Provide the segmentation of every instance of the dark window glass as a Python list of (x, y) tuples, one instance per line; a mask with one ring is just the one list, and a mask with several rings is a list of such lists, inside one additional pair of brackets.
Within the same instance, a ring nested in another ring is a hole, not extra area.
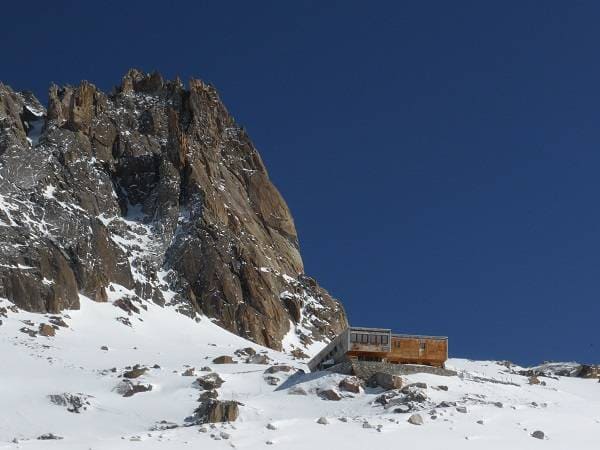
[(361, 342), (366, 344), (367, 342), (368, 344), (368, 335), (366, 334), (362, 334), (361, 337)]
[(358, 342), (358, 335), (356, 333), (352, 333), (351, 336), (351, 342)]
[(425, 342), (421, 342), (420, 345), (420, 351), (425, 351), (426, 349), (426, 344)]
[(371, 335), (370, 338), (370, 344), (376, 344), (377, 342), (377, 336), (375, 335)]
[(387, 345), (388, 343), (388, 337), (389, 336), (385, 335), (383, 336), (382, 337), (382, 344)]

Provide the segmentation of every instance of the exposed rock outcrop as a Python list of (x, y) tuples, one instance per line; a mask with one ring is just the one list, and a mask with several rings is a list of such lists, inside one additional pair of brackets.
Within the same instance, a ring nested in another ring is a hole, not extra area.
[(339, 388), (344, 391), (355, 393), (360, 393), (362, 385), (362, 380), (356, 377), (347, 377), (341, 380), (339, 384)]
[(67, 411), (74, 413), (79, 413), (83, 410), (86, 410), (89, 405), (90, 407), (90, 402), (89, 400), (91, 397), (85, 394), (80, 394), (63, 393), (61, 394), (52, 394), (47, 396), (50, 402), (58, 406), (61, 406), (67, 409)]
[[(270, 181), (263, 162), (244, 129), (236, 124), (212, 86), (193, 78), (186, 89), (180, 80), (166, 81), (159, 75), (130, 70), (112, 93), (106, 94), (85, 80), (77, 87), (51, 85), (47, 112), (31, 94), (15, 92), (0, 83), (0, 294), (27, 311), (50, 313), (79, 307), (79, 293), (98, 301), (119, 301), (124, 291), (140, 300), (169, 305), (188, 315), (206, 314), (231, 332), (278, 350), (286, 333), (295, 333), (303, 344), (331, 338), (348, 324), (342, 306), (313, 280), (305, 275), (293, 219), (283, 198)], [(137, 304), (132, 300), (116, 304), (121, 307)]]
[(195, 423), (207, 423), (234, 422), (239, 417), (239, 403), (235, 401), (224, 401), (209, 399), (201, 404), (195, 411), (193, 418)]
[(217, 373), (212, 372), (208, 374), (201, 377), (197, 378), (195, 384), (199, 387), (206, 390), (212, 390), (220, 388), (223, 385), (224, 381)]

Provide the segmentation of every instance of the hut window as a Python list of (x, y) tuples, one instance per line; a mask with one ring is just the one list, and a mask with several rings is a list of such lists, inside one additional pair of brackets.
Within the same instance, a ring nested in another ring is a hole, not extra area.
[(381, 335), (381, 340), (382, 344), (387, 345), (388, 343), (388, 336), (386, 335), (382, 336)]
[(351, 342), (356, 343), (354, 342), (358, 342), (358, 334), (354, 333), (352, 333), (351, 336)]
[(376, 335), (371, 335), (370, 338), (370, 344), (377, 344), (378, 338), (378, 336)]
[(360, 335), (361, 339), (361, 343), (366, 343), (364, 344), (368, 343), (368, 335), (366, 334), (362, 334)]
[(420, 342), (420, 351), (423, 352), (426, 350), (426, 343), (424, 342)]

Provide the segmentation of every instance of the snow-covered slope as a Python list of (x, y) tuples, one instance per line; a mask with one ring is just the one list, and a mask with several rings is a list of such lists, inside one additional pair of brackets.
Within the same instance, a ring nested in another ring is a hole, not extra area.
[[(426, 382), (427, 388), (422, 390), (427, 399), (412, 405), (425, 421), (420, 427), (406, 422), (412, 413), (395, 413), (375, 402), (383, 390), (369, 387), (358, 394), (343, 392), (341, 401), (323, 400), (316, 391), (337, 386), (343, 375), (324, 373), (264, 373), (273, 363), (285, 364), (306, 370), (306, 365), (290, 356), (261, 347), (228, 332), (203, 317), (199, 322), (150, 302), (135, 306), (141, 312), (130, 314), (110, 303), (96, 303), (82, 296), (80, 309), (55, 317), (18, 311), (7, 300), (0, 300), (0, 449), (109, 449), (264, 448), (267, 444), (279, 449), (334, 448), (357, 449), (415, 447), (421, 450), (462, 448), (485, 449), (596, 449), (600, 443), (600, 384), (597, 380), (560, 377), (543, 379), (547, 385), (529, 385), (526, 377), (510, 374), (506, 367), (496, 362), (452, 359), (448, 365), (460, 374), (454, 378), (421, 373), (405, 377), (407, 382)], [(212, 426), (182, 426), (198, 405), (197, 399), (201, 392), (193, 383), (207, 365), (226, 382), (218, 390), (220, 399), (242, 402), (237, 422)], [(134, 382), (152, 385), (152, 390), (125, 397), (115, 391), (127, 366), (137, 364), (150, 369)], [(66, 393), (79, 394), (89, 404), (77, 414), (51, 402), (48, 396)], [(272, 359), (271, 365), (248, 364), (233, 352), (249, 346)], [(54, 337), (30, 336), (26, 330), (37, 331), (41, 322), (58, 321), (59, 316), (69, 327), (59, 327)], [(223, 355), (232, 355), (238, 364), (213, 364), (213, 358)], [(37, 440), (47, 432), (63, 438), (59, 440)], [(545, 432), (543, 441), (530, 436), (535, 429)], [(196, 376), (181, 376), (192, 366)], [(277, 385), (268, 384), (269, 375), (278, 378)], [(323, 426), (316, 421), (324, 416), (329, 423)], [(466, 412), (459, 412), (456, 407), (466, 406)]]

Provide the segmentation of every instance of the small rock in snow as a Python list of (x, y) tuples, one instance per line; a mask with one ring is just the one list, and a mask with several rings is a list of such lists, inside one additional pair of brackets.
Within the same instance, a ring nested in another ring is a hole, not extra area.
[(279, 372), (290, 372), (295, 370), (294, 367), (287, 365), (276, 365), (270, 367), (263, 372), (266, 374), (273, 374)]
[(55, 435), (56, 434), (50, 433), (46, 433), (37, 437), (37, 440), (62, 440), (63, 438), (63, 437)]
[(408, 421), (408, 423), (415, 425), (423, 425), (423, 419), (421, 415), (419, 414), (415, 414), (411, 415), (407, 421)]
[(330, 423), (329, 422), (326, 417), (321, 416), (317, 421), (318, 424), (326, 425)]
[(279, 378), (272, 376), (267, 376), (269, 377), (265, 377), (265, 382), (266, 380), (267, 384), (275, 386), (279, 384), (280, 380)]
[(336, 390), (332, 389), (323, 389), (325, 390), (320, 390), (318, 391), (318, 395), (322, 398), (326, 400), (338, 401), (341, 400), (341, 396)]
[(542, 441), (545, 437), (545, 435), (543, 431), (537, 430), (532, 433), (531, 434), (532, 437), (538, 439), (542, 439)]
[(213, 359), (213, 363), (216, 364), (234, 364), (236, 363), (231, 356), (225, 355), (223, 355)]

